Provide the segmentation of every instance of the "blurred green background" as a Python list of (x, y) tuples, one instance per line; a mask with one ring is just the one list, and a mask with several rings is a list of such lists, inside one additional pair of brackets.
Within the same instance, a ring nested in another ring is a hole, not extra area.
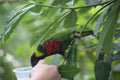
[[(13, 69), (17, 67), (30, 66), (30, 57), (31, 55), (34, 51), (36, 46), (35, 45), (31, 46), (30, 44), (31, 40), (41, 29), (39, 29), (39, 26), (43, 26), (42, 27), (50, 25), (53, 20), (55, 20), (55, 16), (59, 16), (59, 12), (55, 14), (53, 14), (52, 15), (52, 10), (50, 10), (51, 13), (47, 14), (47, 12), (45, 13), (40, 16), (41, 13), (29, 12), (20, 22), (18, 26), (12, 34), (10, 38), (5, 42), (0, 42), (0, 80), (16, 80), (15, 75), (12, 71)], [(95, 49), (94, 47), (89, 47), (97, 43), (97, 40), (92, 36), (88, 36), (90, 37), (85, 37), (80, 40), (80, 44), (78, 50), (78, 65), (81, 69), (81, 72), (76, 77), (75, 76), (76, 80), (95, 80), (94, 73), (94, 63), (96, 58)], [(0, 33), (2, 33), (7, 23), (6, 21), (8, 16), (12, 10), (21, 5), (29, 2), (32, 0), (0, 0)], [(79, 26), (83, 26), (86, 23), (90, 16), (94, 14), (100, 7), (97, 7), (93, 8), (89, 8), (82, 10), (82, 9), (78, 11), (80, 12), (78, 18), (80, 18), (77, 23), (81, 25)], [(118, 60), (113, 63), (114, 64), (113, 69), (113, 73), (112, 78), (113, 76), (114, 80), (120, 80), (119, 73), (120, 75), (120, 60)], [(57, 56), (58, 57), (54, 56), (47, 60), (52, 64), (58, 64), (58, 63), (61, 58), (62, 57)], [(97, 17), (89, 24), (89, 28), (86, 29), (91, 30), (92, 30), (95, 24), (96, 19)], [(81, 6), (85, 5), (85, 2), (81, 0), (80, 1), (78, 0), (78, 4), (75, 5)], [(51, 4), (52, 0), (40, 0), (47, 4)]]

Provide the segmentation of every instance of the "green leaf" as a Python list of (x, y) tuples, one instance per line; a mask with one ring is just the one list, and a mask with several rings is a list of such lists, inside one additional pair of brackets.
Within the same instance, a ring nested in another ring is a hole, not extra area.
[(99, 17), (96, 22), (96, 24), (94, 28), (94, 35), (98, 36), (99, 31), (102, 24), (103, 24), (105, 19), (108, 12), (108, 10), (105, 10)]
[(83, 0), (85, 1), (87, 5), (92, 5), (96, 4), (101, 3), (101, 0)]
[(13, 18), (12, 16), (10, 21), (7, 25), (7, 26), (4, 30), (4, 31), (1, 35), (2, 39), (6, 41), (10, 36), (12, 32), (13, 32), (17, 25), (27, 12), (33, 7), (35, 6), (33, 4), (29, 4), (31, 5), (28, 5), (21, 10), (19, 14), (13, 16)]
[(64, 18), (65, 16), (65, 14), (63, 15), (58, 18), (56, 19), (58, 20), (54, 20), (56, 21), (52, 23), (49, 27), (49, 29), (47, 29), (43, 36), (42, 35), (40, 43), (42, 43), (50, 37), (50, 35), (54, 33), (56, 29), (57, 29)]
[(50, 23), (52, 24), (46, 27), (48, 29), (46, 29), (42, 32), (44, 33), (40, 35), (39, 33), (38, 36), (32, 40), (32, 44), (31, 44), (32, 46), (35, 42), (39, 42), (37, 43), (40, 44), (44, 43), (44, 41), (48, 40), (53, 33), (54, 35), (55, 30), (58, 28), (60, 24), (68, 13), (66, 13), (56, 19), (53, 23)]
[(99, 42), (97, 46), (97, 53), (99, 54), (101, 49), (103, 48), (105, 52), (105, 54), (109, 55), (110, 53), (110, 51), (112, 47), (113, 42), (112, 44), (114, 32), (116, 27), (116, 23), (118, 18), (119, 8), (120, 2), (116, 2), (113, 6), (111, 10), (108, 14), (108, 17), (104, 23), (104, 26), (102, 32), (100, 33), (100, 37)]
[(68, 52), (66, 58), (66, 64), (73, 65), (71, 66), (76, 66), (77, 62), (77, 45), (74, 41), (73, 45), (71, 45), (71, 47)]
[(97, 60), (95, 64), (94, 73), (95, 71), (95, 76), (96, 80), (109, 80), (110, 73), (111, 69), (111, 62), (106, 62), (101, 60)]
[(80, 69), (74, 66), (66, 65), (60, 65), (58, 68), (59, 73), (60, 73), (62, 78), (72, 78), (81, 71), (80, 70)]
[(11, 11), (10, 13), (7, 17), (7, 23), (8, 23), (19, 14), (19, 11), (26, 5), (22, 5), (18, 7)]
[(64, 26), (65, 28), (74, 27), (76, 25), (77, 19), (77, 14), (75, 10), (71, 10), (71, 11), (66, 17), (64, 22)]
[(49, 41), (50, 39), (55, 40), (70, 40), (71, 38), (71, 36), (73, 32), (74, 28), (67, 28), (69, 29), (60, 30), (52, 35), (50, 36)]
[(8, 23), (18, 15), (24, 11), (22, 10), (26, 10), (23, 8), (29, 7), (27, 6), (33, 5), (33, 3), (29, 3), (29, 4), (22, 5), (18, 7), (11, 11), (9, 15), (7, 17), (7, 23)]

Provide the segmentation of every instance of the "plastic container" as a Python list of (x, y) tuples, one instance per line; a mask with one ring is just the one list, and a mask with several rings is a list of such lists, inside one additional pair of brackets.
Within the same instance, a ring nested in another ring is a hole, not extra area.
[(12, 71), (15, 73), (17, 80), (29, 80), (29, 75), (31, 71), (32, 67), (22, 67), (20, 68), (16, 68)]

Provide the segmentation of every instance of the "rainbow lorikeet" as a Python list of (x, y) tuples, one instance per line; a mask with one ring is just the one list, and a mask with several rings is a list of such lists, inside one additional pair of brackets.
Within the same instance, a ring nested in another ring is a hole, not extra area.
[(68, 28), (70, 29), (61, 30), (52, 35), (48, 36), (50, 37), (46, 39), (48, 40), (46, 40), (40, 44), (38, 46), (35, 52), (32, 54), (31, 59), (31, 65), (34, 66), (35, 66), (40, 59), (43, 59), (48, 56), (55, 54), (59, 54), (64, 56), (64, 51), (66, 50), (72, 39), (71, 36), (73, 33), (73, 28)]
[(55, 54), (59, 54), (63, 56), (64, 56), (65, 51), (70, 43), (72, 41), (70, 40), (65, 40), (67, 41), (61, 40), (48, 40), (50, 41), (46, 41), (43, 45), (40, 45), (38, 46), (36, 51), (35, 51), (31, 57), (31, 65), (34, 66), (37, 64), (40, 59), (43, 59), (48, 56)]
[(34, 66), (37, 64), (40, 59), (43, 59), (48, 56), (55, 54), (59, 54), (63, 56), (64, 58), (65, 56), (65, 52), (73, 39), (76, 38), (78, 38), (93, 34), (93, 31), (86, 31), (81, 34), (83, 35), (75, 35), (80, 33), (74, 32), (70, 29), (67, 30), (64, 30), (59, 32), (54, 35), (53, 35), (47, 40), (42, 44), (38, 45), (37, 50), (32, 54), (31, 59), (31, 65)]

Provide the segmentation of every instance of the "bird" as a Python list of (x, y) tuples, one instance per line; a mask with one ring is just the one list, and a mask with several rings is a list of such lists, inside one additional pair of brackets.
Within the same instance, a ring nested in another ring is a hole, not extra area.
[(35, 52), (32, 54), (31, 59), (31, 64), (33, 68), (36, 64), (37, 64), (39, 60), (44, 59), (44, 58), (55, 54), (59, 54), (63, 56), (64, 58), (65, 54), (64, 56), (65, 52), (65, 51), (68, 47), (71, 41), (72, 40), (51, 40), (44, 42), (44, 44), (40, 45), (42, 44), (38, 45), (38, 46)]

